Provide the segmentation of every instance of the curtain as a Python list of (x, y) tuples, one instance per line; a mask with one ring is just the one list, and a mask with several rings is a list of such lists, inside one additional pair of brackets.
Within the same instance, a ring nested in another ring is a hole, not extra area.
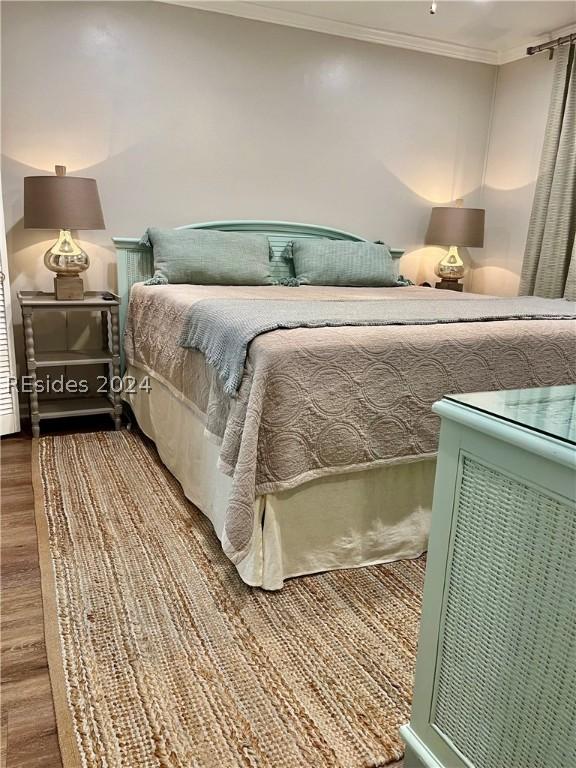
[(552, 93), (542, 155), (530, 219), (526, 246), (521, 275), (519, 294), (556, 298), (576, 299), (576, 259), (575, 244), (576, 218), (576, 58), (574, 45), (557, 48)]

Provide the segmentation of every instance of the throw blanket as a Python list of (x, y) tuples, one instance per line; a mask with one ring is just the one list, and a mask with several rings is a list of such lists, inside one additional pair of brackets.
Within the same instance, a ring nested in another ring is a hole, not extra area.
[(452, 323), (518, 320), (556, 320), (576, 318), (576, 303), (560, 299), (551, 300), (534, 297), (512, 298), (481, 298), (462, 301), (445, 300), (431, 301), (405, 300), (385, 301), (314, 301), (248, 300), (217, 299), (200, 301), (193, 304), (185, 321), (179, 341), (180, 346), (201, 351), (219, 376), (226, 394), (236, 397), (243, 376), (248, 346), (258, 335), (278, 329), (357, 326), (420, 325)]

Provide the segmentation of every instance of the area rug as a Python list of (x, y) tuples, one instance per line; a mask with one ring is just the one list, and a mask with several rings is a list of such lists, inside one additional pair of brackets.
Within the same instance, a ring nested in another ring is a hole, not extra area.
[(137, 434), (125, 431), (46, 437), (35, 442), (34, 476), (48, 654), (64, 767), (258, 768), (375, 768), (401, 758), (404, 749), (397, 730), (409, 717), (424, 569), (424, 559), (298, 578), (288, 581), (282, 591), (271, 593), (244, 585), (222, 551), (209, 521), (185, 498), (178, 483), (162, 465), (152, 445)]

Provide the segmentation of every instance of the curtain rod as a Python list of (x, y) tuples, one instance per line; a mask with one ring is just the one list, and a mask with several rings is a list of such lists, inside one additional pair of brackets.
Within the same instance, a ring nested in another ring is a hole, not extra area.
[(528, 47), (526, 53), (530, 56), (545, 50), (550, 50), (552, 56), (554, 48), (555, 48), (568, 43), (572, 43), (576, 41), (576, 33), (570, 33), (570, 34), (563, 36), (551, 41), (537, 45)]

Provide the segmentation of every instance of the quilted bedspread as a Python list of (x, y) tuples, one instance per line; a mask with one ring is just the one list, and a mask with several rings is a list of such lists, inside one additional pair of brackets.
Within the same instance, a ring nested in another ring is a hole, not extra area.
[[(126, 360), (161, 381), (190, 406), (203, 421), (209, 435), (220, 443), (220, 470), (234, 478), (222, 543), (230, 559), (239, 564), (248, 550), (254, 525), (254, 500), (257, 495), (288, 489), (320, 476), (433, 456), (437, 447), (439, 420), (430, 410), (433, 403), (447, 393), (543, 386), (571, 383), (576, 378), (576, 322), (572, 320), (512, 320), (412, 326), (299, 328), (269, 332), (258, 337), (250, 344), (244, 377), (237, 398), (227, 396), (219, 379), (199, 351), (178, 347), (178, 340), (192, 303), (200, 300), (221, 298), (303, 300), (342, 299), (439, 301), (438, 291), (422, 288), (247, 287), (173, 285), (145, 286), (138, 284), (132, 288), (125, 338)], [(467, 301), (474, 294), (454, 294), (444, 291), (441, 301)]]
[(444, 300), (431, 301), (412, 298), (389, 300), (321, 300), (315, 301), (267, 299), (263, 300), (213, 299), (198, 301), (192, 304), (179, 340), (179, 346), (200, 350), (222, 380), (225, 393), (235, 397), (243, 379), (248, 346), (258, 335), (280, 329), (358, 326), (418, 325), (466, 322), (502, 321), (517, 319), (576, 319), (576, 303), (561, 299), (548, 299), (522, 296), (513, 298), (479, 297), (464, 301)]

